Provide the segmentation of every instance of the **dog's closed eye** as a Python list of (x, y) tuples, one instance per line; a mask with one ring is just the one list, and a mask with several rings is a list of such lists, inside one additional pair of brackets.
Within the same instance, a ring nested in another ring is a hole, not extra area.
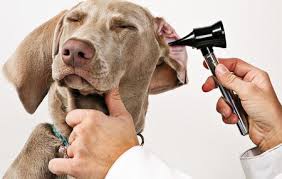
[(133, 23), (125, 21), (125, 20), (117, 18), (118, 19), (114, 19), (111, 21), (110, 30), (118, 32), (120, 32), (124, 30), (130, 30), (134, 31), (138, 30), (136, 26), (136, 25), (133, 24)]
[(71, 17), (67, 17), (67, 20), (70, 22), (79, 22), (80, 18), (76, 16), (69, 16)]
[(72, 13), (66, 17), (67, 21), (71, 23), (72, 22), (79, 22), (83, 20), (83, 19), (86, 15), (81, 13), (75, 12)]

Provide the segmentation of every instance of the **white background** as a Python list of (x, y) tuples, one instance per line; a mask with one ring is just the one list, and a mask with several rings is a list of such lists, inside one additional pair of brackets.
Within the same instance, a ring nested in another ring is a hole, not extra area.
[[(201, 86), (210, 73), (202, 68), (203, 60), (199, 51), (189, 49), (189, 63), (188, 70), (190, 82), (188, 86), (157, 96), (151, 97), (145, 132), (146, 144), (145, 146), (157, 154), (171, 166), (180, 169), (196, 178), (202, 179), (206, 178), (219, 179), (236, 179), (245, 178), (238, 159), (241, 153), (253, 146), (249, 139), (240, 135), (236, 126), (227, 126), (222, 123), (221, 118), (215, 111), (215, 105), (220, 93), (216, 91), (209, 94), (201, 93)], [(221, 57), (239, 57), (245, 59), (249, 62), (268, 71), (281, 101), (282, 98), (281, 68), (282, 66), (282, 34), (282, 0), (238, 0), (234, 1), (220, 0), (199, 0), (195, 1), (181, 0), (173, 1), (163, 0), (159, 1), (141, 0), (135, 0), (140, 4), (144, 5), (156, 15), (165, 17), (183, 37), (195, 27), (209, 25), (219, 20), (223, 20), (226, 30), (228, 45), (227, 50), (216, 49), (217, 55)], [(0, 37), (0, 65), (2, 66), (7, 58), (15, 49), (21, 40), (33, 29), (56, 14), (63, 9), (72, 7), (78, 2), (74, 0), (50, 0), (46, 1), (30, 0), (10, 0), (1, 2), (0, 11), (1, 22)], [(0, 172), (0, 178), (9, 165), (20, 151), (35, 125), (42, 122), (50, 121), (45, 100), (33, 117), (27, 114), (22, 107), (14, 89), (4, 78), (1, 73), (0, 80)]]

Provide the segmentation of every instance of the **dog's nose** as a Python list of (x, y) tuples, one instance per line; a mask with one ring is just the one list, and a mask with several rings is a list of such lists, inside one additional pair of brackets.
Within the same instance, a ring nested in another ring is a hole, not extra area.
[(65, 64), (68, 65), (75, 67), (80, 67), (90, 62), (90, 60), (94, 57), (95, 51), (94, 47), (88, 43), (80, 40), (69, 40), (63, 45), (62, 52), (62, 58)]

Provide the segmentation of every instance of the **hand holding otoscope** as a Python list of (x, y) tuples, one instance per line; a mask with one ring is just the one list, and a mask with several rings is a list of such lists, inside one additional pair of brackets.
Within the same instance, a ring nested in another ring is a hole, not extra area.
[[(203, 86), (204, 91), (210, 91), (218, 86), (222, 93), (225, 100), (219, 100), (218, 104), (218, 111), (222, 114), (223, 110), (228, 111), (225, 117), (236, 115), (238, 119), (236, 122), (242, 135), (246, 135), (249, 133), (250, 138), (258, 147), (262, 152), (266, 151), (282, 143), (282, 107), (277, 97), (267, 73), (239, 59), (224, 59), (220, 60), (220, 65), (213, 52), (213, 47), (220, 47), (225, 48), (226, 44), (225, 33), (222, 22), (217, 23), (208, 27), (194, 29), (194, 31), (187, 36), (179, 40), (170, 43), (171, 46), (190, 46), (201, 50), (205, 58), (206, 65), (211, 71), (213, 75), (213, 78), (209, 78)], [(224, 121), (233, 125), (234, 121)], [(241, 97), (237, 98), (237, 93)], [(236, 95), (232, 90), (236, 91)], [(241, 102), (240, 98), (244, 100)]]
[(183, 38), (173, 42), (169, 43), (170, 46), (189, 46), (195, 48), (200, 49), (205, 59), (207, 65), (210, 70), (214, 76), (214, 78), (223, 96), (228, 103), (232, 108), (234, 113), (238, 116), (238, 121), (237, 125), (242, 135), (247, 135), (249, 131), (248, 125), (247, 114), (242, 107), (240, 99), (236, 96), (234, 92), (226, 88), (219, 83), (216, 78), (215, 69), (219, 63), (216, 57), (213, 52), (213, 47), (217, 47), (226, 48), (226, 41), (224, 28), (221, 21), (213, 25), (206, 27), (194, 29), (190, 34)]

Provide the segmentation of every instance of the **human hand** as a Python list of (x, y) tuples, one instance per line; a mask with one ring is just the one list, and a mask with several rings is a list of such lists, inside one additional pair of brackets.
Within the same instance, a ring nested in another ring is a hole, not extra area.
[(49, 170), (56, 175), (61, 175), (66, 174), (79, 179), (83, 178), (100, 179), (105, 178), (108, 171), (113, 164), (124, 152), (138, 144), (138, 140), (136, 134), (135, 127), (131, 116), (126, 109), (122, 101), (117, 88), (107, 94), (105, 97), (105, 101), (109, 110), (110, 116), (105, 115), (101, 112), (93, 110), (75, 110), (69, 113), (66, 118), (66, 122), (70, 126), (74, 128), (69, 138), (69, 143), (71, 144), (67, 149), (67, 153), (70, 158), (66, 159), (59, 158), (51, 160), (49, 163)]
[[(216, 68), (216, 75), (218, 80), (223, 86), (236, 92), (240, 98), (243, 106), (248, 115), (249, 127), (249, 135), (254, 144), (258, 146), (261, 151), (265, 151), (276, 146), (282, 142), (282, 107), (275, 93), (269, 77), (267, 73), (239, 59), (221, 59), (219, 64)], [(226, 103), (224, 99), (220, 98), (217, 104), (216, 110), (222, 115), (224, 123), (231, 124), (235, 124), (238, 122), (238, 118), (233, 112), (230, 106)], [(208, 92), (217, 87), (213, 77), (209, 77), (202, 87), (204, 92)]]

